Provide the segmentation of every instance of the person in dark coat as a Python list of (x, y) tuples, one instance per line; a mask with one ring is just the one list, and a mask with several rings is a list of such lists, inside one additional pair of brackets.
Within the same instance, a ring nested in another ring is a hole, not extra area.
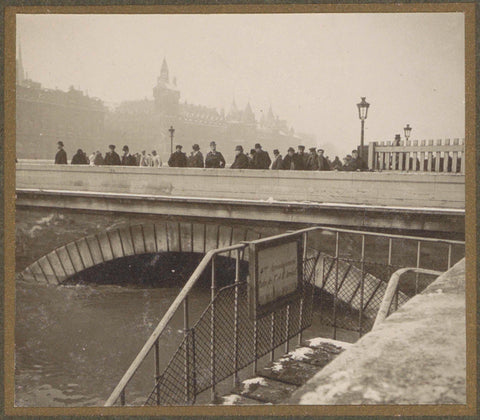
[(187, 165), (187, 159), (186, 155), (182, 150), (182, 145), (176, 145), (176, 150), (171, 155), (168, 161), (169, 168), (170, 167), (186, 167)]
[(341, 161), (340, 160), (338, 156), (335, 156), (335, 158), (331, 165), (332, 170), (342, 170), (343, 166)]
[(296, 148), (298, 149), (297, 154), (299, 158), (298, 160), (299, 170), (306, 170), (307, 168), (307, 164), (308, 156), (309, 155), (305, 154), (305, 146), (301, 145), (300, 145)]
[(363, 160), (358, 154), (358, 151), (356, 150), (352, 150), (352, 164), (354, 168), (353, 170), (360, 171), (364, 171), (368, 169), (367, 166)]
[(344, 162), (342, 167), (342, 171), (356, 171), (356, 164), (354, 164), (353, 160), (351, 155), (347, 155), (344, 159)]
[(315, 147), (308, 148), (310, 152), (307, 159), (305, 169), (311, 171), (318, 170), (318, 155)]
[(200, 151), (200, 148), (198, 144), (194, 144), (192, 147), (193, 150), (188, 158), (187, 162), (187, 166), (190, 167), (203, 168), (204, 166), (204, 162), (203, 155)]
[(225, 160), (221, 152), (216, 151), (216, 144), (213, 140), (211, 143), (210, 141), (210, 147), (211, 149), (207, 154), (205, 158), (205, 167), (208, 168), (224, 168), (225, 166)]
[(66, 153), (64, 149), (64, 145), (62, 141), (58, 141), (57, 146), (58, 148), (58, 152), (56, 153), (55, 160), (55, 164), (67, 164), (67, 157)]
[(116, 146), (112, 144), (109, 147), (110, 151), (105, 154), (105, 160), (104, 158), (105, 165), (114, 165), (118, 166), (121, 165), (121, 161), (120, 157), (115, 151)]
[(282, 169), (285, 170), (296, 170), (299, 161), (298, 156), (295, 152), (295, 151), (291, 146), (288, 150), (287, 155), (283, 158)]
[(256, 150), (254, 149), (250, 149), (250, 153), (247, 155), (248, 161), (249, 162), (248, 169), (255, 169), (254, 162), (254, 156), (256, 152)]
[(243, 148), (241, 145), (237, 145), (235, 149), (235, 159), (231, 166), (229, 167), (232, 169), (248, 169), (249, 167), (249, 162), (248, 158), (243, 152)]
[(253, 165), (254, 169), (268, 169), (270, 168), (271, 160), (269, 155), (268, 152), (262, 150), (261, 144), (257, 143), (256, 145), (255, 143), (255, 154), (253, 158)]
[(86, 156), (82, 149), (78, 149), (76, 154), (72, 157), (71, 164), (74, 165), (88, 165), (89, 163), (89, 161)]
[(331, 170), (330, 164), (328, 160), (324, 155), (324, 151), (323, 149), (319, 149), (318, 152), (318, 170), (323, 171), (327, 171)]
[(104, 165), (104, 159), (100, 151), (96, 151), (94, 161), (94, 165), (96, 166), (100, 166)]
[(124, 153), (121, 160), (121, 164), (124, 166), (137, 166), (137, 162), (135, 156), (131, 155), (129, 152), (129, 148), (126, 144), (122, 149), (122, 150)]
[(278, 149), (274, 149), (273, 152), (274, 156), (274, 160), (271, 167), (272, 170), (278, 170), (282, 169), (283, 161), (282, 157), (280, 154)]

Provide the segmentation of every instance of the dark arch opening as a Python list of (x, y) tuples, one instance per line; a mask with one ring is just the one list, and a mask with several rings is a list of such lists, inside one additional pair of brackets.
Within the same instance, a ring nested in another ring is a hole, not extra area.
[[(146, 288), (163, 287), (179, 287), (183, 286), (205, 255), (201, 253), (169, 252), (162, 253), (151, 253), (129, 256), (109, 261), (86, 269), (65, 280), (62, 284), (88, 284), (115, 285)], [(215, 261), (215, 272), (216, 286), (220, 287), (233, 283), (235, 276), (235, 259), (224, 256), (216, 256)], [(201, 276), (197, 285), (201, 287), (211, 287), (211, 266), (210, 264)], [(240, 260), (240, 279), (245, 280), (248, 270), (248, 262)]]

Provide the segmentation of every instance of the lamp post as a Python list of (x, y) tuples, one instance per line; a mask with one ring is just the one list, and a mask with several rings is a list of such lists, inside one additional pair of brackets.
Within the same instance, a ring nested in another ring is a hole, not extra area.
[(412, 129), (408, 123), (404, 128), (404, 132), (406, 140), (407, 141), (408, 141), (411, 133)]
[(361, 97), (361, 102), (357, 104), (357, 106), (359, 114), (359, 118), (361, 121), (361, 137), (360, 148), (360, 152), (359, 154), (361, 158), (363, 157), (364, 139), (364, 125), (365, 120), (367, 117), (368, 111), (370, 104), (366, 102), (366, 97)]
[(169, 130), (168, 130), (170, 134), (171, 146), (171, 155), (173, 152), (173, 139), (175, 130), (172, 125)]

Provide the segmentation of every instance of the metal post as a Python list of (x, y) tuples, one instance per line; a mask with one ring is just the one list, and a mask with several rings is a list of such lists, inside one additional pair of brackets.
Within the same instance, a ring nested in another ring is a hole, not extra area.
[(270, 344), (271, 350), (270, 361), (273, 362), (275, 357), (274, 355), (275, 351), (275, 312), (272, 312), (271, 317), (271, 346)]
[(188, 403), (189, 397), (190, 386), (189, 357), (189, 327), (188, 304), (188, 294), (184, 300), (183, 310), (184, 316), (184, 327), (185, 349), (185, 367), (184, 365), (185, 371), (185, 402)]
[(192, 370), (193, 398), (193, 403), (195, 402), (197, 393), (196, 380), (197, 382), (196, 375), (196, 356), (195, 335), (195, 330), (193, 327), (190, 332), (190, 334), (192, 342)]
[(235, 284), (234, 307), (234, 366), (233, 387), (237, 386), (239, 382), (238, 373), (238, 333), (239, 313), (238, 309), (239, 293), (239, 288), (238, 284), (240, 279), (239, 277), (240, 259), (240, 249), (237, 249), (236, 252), (235, 278)]
[(448, 249), (447, 269), (449, 269), (451, 268), (452, 256), (452, 244), (449, 244)]
[(338, 268), (339, 258), (339, 232), (336, 232), (335, 258), (336, 269), (335, 275), (335, 279), (333, 309), (333, 329), (334, 327), (333, 335), (333, 339), (336, 339), (336, 312), (337, 298), (338, 276), (339, 266)]
[(285, 349), (285, 353), (288, 353), (289, 351), (289, 333), (290, 315), (290, 305), (287, 305), (286, 310), (286, 336)]
[(257, 369), (257, 354), (258, 350), (257, 345), (257, 318), (255, 318), (254, 321), (254, 332), (253, 330), (254, 335), (253, 339), (254, 343), (254, 356), (253, 371), (253, 375), (256, 375)]
[(363, 156), (364, 138), (364, 119), (362, 119), (361, 122), (361, 134), (360, 151), (359, 155), (363, 160)]
[(125, 406), (126, 402), (125, 393), (125, 389), (122, 389), (120, 396), (121, 405), (124, 406)]
[(211, 262), (211, 318), (210, 322), (211, 336), (211, 381), (212, 385), (211, 392), (211, 400), (215, 401), (216, 397), (216, 393), (215, 380), (216, 382), (215, 373), (215, 325), (215, 301), (214, 303), (215, 295), (215, 287), (216, 289), (215, 280), (215, 255), (213, 255)]
[(155, 373), (155, 381), (156, 397), (156, 401), (157, 405), (160, 405), (160, 393), (159, 382), (160, 376), (159, 355), (159, 341), (158, 338), (155, 342), (154, 349), (154, 353)]
[[(418, 241), (417, 244), (417, 256), (416, 267), (418, 268), (420, 267), (420, 263), (421, 245), (421, 241)], [(415, 294), (419, 293), (418, 292), (418, 283), (419, 275), (417, 272), (415, 275)]]
[(300, 329), (298, 336), (298, 343), (299, 347), (302, 343), (303, 337), (303, 330), (302, 330), (304, 311), (304, 298), (302, 297), (300, 301), (299, 315)]
[(392, 253), (393, 243), (392, 238), (389, 238), (388, 258), (388, 266), (391, 266), (392, 262)]
[(359, 320), (359, 337), (363, 336), (362, 335), (362, 330), (363, 312), (364, 290), (365, 265), (365, 235), (362, 235), (361, 262), (361, 276), (360, 293), (360, 297)]

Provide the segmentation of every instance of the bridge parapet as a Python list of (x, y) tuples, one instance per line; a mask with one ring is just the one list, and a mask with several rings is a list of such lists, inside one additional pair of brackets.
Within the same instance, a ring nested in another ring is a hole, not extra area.
[(269, 202), (324, 203), (336, 203), (346, 205), (395, 206), (417, 208), (465, 209), (465, 176), (461, 174), (445, 173), (349, 172), (242, 170), (195, 168), (155, 168), (133, 167), (99, 167), (18, 163), (16, 174), (16, 190), (50, 190), (70, 192), (74, 191), (104, 193), (116, 193), (175, 198), (207, 198), (219, 200), (245, 200)]

